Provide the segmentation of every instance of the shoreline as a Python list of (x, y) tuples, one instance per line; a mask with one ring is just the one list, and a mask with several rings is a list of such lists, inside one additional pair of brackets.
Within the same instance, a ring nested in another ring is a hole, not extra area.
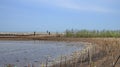
[(108, 38), (102, 38), (98, 37), (94, 38), (82, 38), (84, 37), (80, 38), (71, 37), (67, 37), (61, 36), (63, 37), (51, 36), (0, 36), (0, 40), (40, 40), (53, 41), (68, 41), (72, 42), (70, 41), (77, 42), (90, 42), (91, 43), (92, 41), (92, 44), (94, 40), (102, 40), (102, 39), (104, 40), (109, 39), (107, 40), (116, 39), (120, 39), (120, 38), (110, 38), (112, 37)]
[[(52, 41), (58, 41), (73, 42), (82, 42), (91, 43), (91, 45), (95, 48), (91, 50), (92, 52), (93, 53), (85, 51), (86, 53), (87, 54), (78, 55), (79, 56), (80, 56), (77, 61), (73, 62), (70, 62), (68, 61), (64, 63), (62, 63), (62, 67), (66, 67), (66, 63), (71, 63), (67, 66), (71, 67), (75, 67), (73, 66), (76, 65), (76, 67), (80, 67), (78, 66), (85, 67), (93, 66), (100, 67), (109, 67), (114, 65), (115, 61), (119, 55), (120, 47), (120, 38), (71, 38), (63, 37), (47, 36), (43, 37), (31, 36), (16, 36), (12, 37), (0, 37), (0, 40), (37, 40)], [(119, 62), (120, 64), (120, 62), (119, 60), (117, 65), (116, 63), (116, 67), (119, 67), (120, 66)], [(51, 67), (54, 67), (56, 66), (56, 64), (53, 66)], [(61, 64), (57, 64), (57, 66), (59, 65)]]

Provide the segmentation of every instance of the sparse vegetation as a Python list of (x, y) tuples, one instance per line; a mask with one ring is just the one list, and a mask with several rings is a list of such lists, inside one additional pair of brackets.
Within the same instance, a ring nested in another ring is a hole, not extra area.
[(88, 37), (86, 38), (93, 37), (120, 37), (120, 30), (113, 30), (115, 31), (111, 30), (100, 30), (102, 31), (94, 30), (75, 30), (71, 29), (73, 30), (66, 30), (66, 35), (64, 36), (69, 37)]

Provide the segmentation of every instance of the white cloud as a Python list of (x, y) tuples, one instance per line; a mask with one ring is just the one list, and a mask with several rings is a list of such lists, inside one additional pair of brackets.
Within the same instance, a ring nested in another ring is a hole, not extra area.
[[(74, 10), (85, 11), (99, 12), (103, 12), (107, 13), (111, 12), (109, 13), (114, 12), (119, 12), (112, 9), (103, 7), (102, 5), (101, 7), (102, 3), (101, 5), (97, 5), (92, 3), (90, 3), (86, 1), (87, 2), (83, 1), (75, 2), (75, 0), (22, 0), (22, 1), (26, 2), (25, 1), (29, 3), (33, 3), (38, 5), (42, 3), (43, 4), (47, 5), (48, 6), (58, 7), (61, 8), (65, 8)], [(103, 1), (104, 0), (102, 0), (102, 1)], [(94, 1), (93, 0), (93, 2), (94, 2)], [(105, 0), (105, 2), (106, 2), (106, 1)]]

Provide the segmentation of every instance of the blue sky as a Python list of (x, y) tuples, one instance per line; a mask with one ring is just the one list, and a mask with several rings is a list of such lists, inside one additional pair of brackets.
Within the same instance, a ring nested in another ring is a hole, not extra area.
[(82, 30), (80, 29), (97, 30), (101, 30), (105, 29), (110, 30), (120, 30), (120, 0), (0, 0), (0, 32), (31, 32), (33, 31), (44, 32), (47, 30), (55, 32), (58, 31), (63, 31), (67, 29), (75, 29)]

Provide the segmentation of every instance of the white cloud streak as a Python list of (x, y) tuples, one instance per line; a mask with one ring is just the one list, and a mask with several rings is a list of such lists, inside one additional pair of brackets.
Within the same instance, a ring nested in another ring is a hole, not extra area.
[(75, 0), (22, 0), (25, 1), (29, 3), (34, 3), (39, 5), (40, 3), (44, 4), (48, 6), (56, 7), (69, 9), (81, 11), (86, 11), (91, 12), (89, 11), (94, 12), (100, 12), (109, 13), (113, 13), (114, 11), (114, 13), (118, 11), (108, 8), (106, 8), (100, 5), (98, 5), (100, 6), (89, 3), (85, 3), (85, 0), (84, 2), (80, 1), (82, 2), (75, 2)]

